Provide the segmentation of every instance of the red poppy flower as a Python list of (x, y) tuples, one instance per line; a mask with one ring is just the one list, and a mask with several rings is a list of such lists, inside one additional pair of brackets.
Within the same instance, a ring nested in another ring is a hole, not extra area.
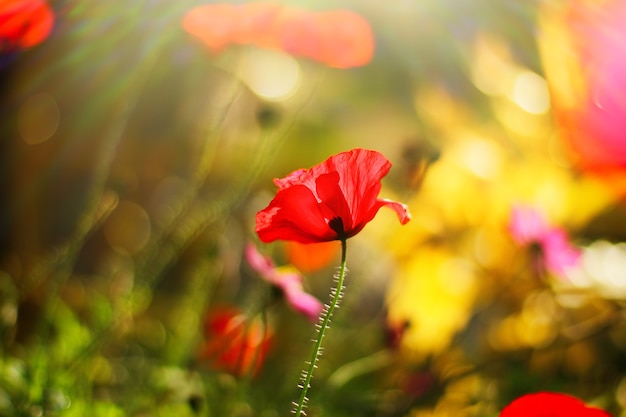
[(402, 224), (406, 224), (410, 219), (408, 208), (403, 204), (378, 197), (381, 187), (381, 180), (389, 171), (391, 164), (383, 155), (376, 151), (361, 149), (356, 149), (332, 156), (322, 163), (307, 170), (298, 170), (284, 178), (273, 180), (279, 189), (275, 197), (266, 208), (256, 214), (256, 231), (260, 239), (265, 242), (277, 240), (296, 241), (302, 243), (313, 243), (337, 240), (344, 240), (359, 233), (369, 221), (373, 219), (381, 207), (385, 206), (394, 210)]
[(224, 307), (215, 310), (207, 316), (205, 323), (205, 333), (206, 341), (200, 346), (199, 358), (209, 363), (213, 368), (229, 372), (236, 375), (254, 374), (259, 370), (267, 355), (272, 341), (272, 332), (259, 319), (250, 319), (234, 307)]
[(522, 396), (516, 399), (502, 410), (499, 417), (570, 417), (574, 416), (579, 417), (610, 417), (610, 414), (603, 410), (596, 408), (586, 406), (582, 401), (576, 398), (565, 394), (548, 392), (540, 392)]
[(52, 29), (54, 21), (54, 15), (47, 3), (41, 0), (2, 0), (0, 3), (0, 51), (6, 47), (10, 50), (18, 48), (25, 48), (37, 45), (48, 37)]

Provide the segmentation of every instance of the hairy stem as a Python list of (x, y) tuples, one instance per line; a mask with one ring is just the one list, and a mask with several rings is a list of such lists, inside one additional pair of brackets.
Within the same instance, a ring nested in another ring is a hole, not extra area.
[(300, 417), (305, 414), (304, 409), (308, 401), (307, 394), (313, 374), (322, 352), (322, 344), (325, 333), (328, 328), (334, 310), (339, 306), (343, 293), (343, 284), (346, 273), (346, 250), (347, 246), (345, 238), (341, 242), (342, 247), (341, 264), (339, 272), (336, 276), (336, 286), (332, 288), (330, 293), (331, 299), (330, 303), (325, 306), (320, 318), (320, 322), (316, 326), (318, 333), (311, 356), (307, 369), (303, 371), (302, 378), (299, 387), (302, 389), (299, 401), (294, 403), (295, 409), (293, 411), (296, 417)]

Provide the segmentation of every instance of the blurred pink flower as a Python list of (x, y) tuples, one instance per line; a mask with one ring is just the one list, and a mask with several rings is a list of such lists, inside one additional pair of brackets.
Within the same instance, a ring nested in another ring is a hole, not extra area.
[(540, 266), (554, 274), (560, 276), (564, 276), (567, 269), (576, 266), (580, 260), (581, 252), (569, 243), (566, 233), (561, 229), (549, 226), (545, 220), (539, 212), (533, 208), (522, 206), (515, 206), (512, 210), (509, 226), (509, 230), (515, 242), (522, 246), (538, 247), (539, 251), (539, 258)]
[(288, 303), (293, 309), (306, 316), (312, 322), (316, 321), (323, 308), (322, 303), (314, 297), (304, 291), (302, 283), (302, 276), (293, 270), (277, 268), (269, 257), (264, 256), (258, 251), (254, 245), (248, 244), (245, 250), (245, 256), (247, 261), (254, 270), (267, 282), (281, 289)]

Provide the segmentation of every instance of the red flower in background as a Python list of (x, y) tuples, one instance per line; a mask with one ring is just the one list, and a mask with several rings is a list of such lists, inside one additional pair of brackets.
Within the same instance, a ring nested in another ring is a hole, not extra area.
[(512, 236), (516, 243), (523, 246), (531, 246), (536, 245), (540, 251), (539, 254), (540, 270), (546, 269), (559, 276), (565, 276), (567, 270), (572, 267), (576, 266), (580, 260), (581, 252), (569, 243), (566, 233), (561, 229), (549, 226), (539, 212), (531, 208), (527, 207), (518, 206), (513, 208), (509, 225), (509, 229)]
[(374, 48), (373, 37), (369, 23), (362, 17), (350, 11), (340, 10), (316, 13), (297, 9), (289, 9), (284, 12), (281, 22), (277, 27), (279, 34), (281, 47), (285, 51), (293, 55), (306, 57), (323, 63), (331, 67), (346, 68), (365, 65), (372, 59)]
[(245, 248), (245, 255), (246, 259), (250, 265), (263, 279), (281, 289), (289, 305), (295, 310), (305, 315), (310, 321), (316, 322), (323, 308), (322, 303), (314, 297), (304, 291), (302, 283), (302, 276), (296, 272), (290, 269), (282, 269), (275, 266), (271, 259), (259, 253), (255, 246), (250, 244)]
[(499, 417), (603, 417), (610, 417), (609, 413), (600, 409), (586, 406), (582, 401), (576, 398), (565, 394), (548, 392), (540, 392), (522, 396), (516, 399), (502, 410)]
[(187, 12), (183, 19), (183, 28), (203, 42), (212, 52), (218, 52), (231, 44), (255, 44), (262, 47), (273, 48), (279, 48), (278, 40), (274, 34), (276, 18), (280, 11), (278, 6), (267, 3), (250, 3), (237, 5), (231, 4), (209, 4), (196, 7)]
[(572, 1), (556, 13), (546, 13), (546, 36), (542, 37), (547, 80), (551, 88), (554, 113), (575, 154), (575, 161), (581, 169), (607, 179), (626, 194), (626, 104), (623, 93), (626, 89), (626, 62), (623, 58), (626, 51), (626, 2), (617, 0), (599, 2)]
[(303, 243), (313, 243), (347, 239), (359, 233), (369, 221), (373, 219), (381, 207), (385, 206), (394, 210), (402, 224), (406, 224), (411, 218), (406, 205), (377, 197), (381, 189), (381, 180), (389, 171), (391, 164), (383, 155), (376, 151), (361, 149), (355, 149), (332, 156), (324, 162), (309, 169), (295, 171), (286, 177), (273, 180), (279, 189), (275, 197), (266, 208), (256, 214), (256, 231), (260, 239), (265, 242), (277, 240), (297, 241)]
[(48, 37), (52, 30), (54, 22), (54, 13), (46, 2), (41, 0), (2, 0), (0, 3), (0, 51), (11, 51), (31, 47), (40, 43)]
[(374, 51), (374, 41), (371, 28), (367, 20), (352, 11), (340, 10), (324, 12), (316, 12), (269, 3), (246, 3), (237, 5), (227, 4), (212, 4), (199, 6), (188, 11), (183, 19), (183, 27), (186, 31), (199, 39), (213, 52), (218, 52), (231, 44), (249, 44), (264, 48), (279, 49), (296, 56), (306, 57), (323, 63), (331, 67), (346, 68), (365, 65), (372, 59)]
[(234, 307), (224, 307), (215, 310), (206, 317), (205, 324), (205, 340), (200, 348), (199, 359), (209, 363), (212, 368), (229, 372), (236, 375), (256, 374), (267, 356), (272, 340), (272, 333), (265, 323), (258, 319), (251, 319)]

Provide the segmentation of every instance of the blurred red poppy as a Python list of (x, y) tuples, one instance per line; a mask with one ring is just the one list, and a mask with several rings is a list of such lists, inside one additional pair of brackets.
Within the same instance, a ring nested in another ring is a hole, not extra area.
[(279, 49), (280, 45), (275, 34), (278, 22), (278, 18), (282, 12), (282, 7), (276, 4), (267, 2), (249, 3), (236, 6), (239, 12), (238, 16), (234, 19), (232, 23), (237, 29), (233, 35), (233, 42), (239, 44), (252, 44), (260, 47), (274, 49)]
[(218, 52), (231, 44), (255, 44), (259, 46), (270, 48), (278, 48), (278, 43), (274, 33), (274, 28), (276, 17), (280, 10), (278, 6), (268, 3), (252, 3), (239, 5), (229, 4), (209, 4), (196, 7), (187, 12), (183, 19), (183, 28), (189, 33), (195, 36), (200, 40), (213, 52)]
[(586, 406), (582, 401), (576, 398), (565, 394), (549, 392), (540, 392), (522, 396), (516, 399), (502, 410), (499, 417), (606, 417), (610, 417), (609, 413), (600, 409)]
[(303, 56), (324, 63), (329, 66), (339, 68), (347, 68), (365, 65), (372, 59), (374, 51), (374, 44), (373, 35), (369, 23), (362, 17), (352, 12), (343, 10), (316, 13), (295, 9), (285, 11), (282, 23), (278, 26), (282, 48), (287, 52), (297, 56)]
[(54, 22), (54, 13), (46, 2), (42, 0), (2, 0), (0, 3), (0, 51), (12, 51), (16, 49), (28, 48), (39, 44), (49, 36), (52, 30)]
[(264, 48), (281, 49), (295, 56), (301, 56), (321, 62), (331, 67), (346, 68), (365, 65), (372, 59), (374, 51), (374, 40), (370, 25), (364, 18), (353, 12), (345, 10), (337, 10), (325, 12), (316, 12), (264, 2), (235, 5), (229, 4), (213, 4), (198, 6), (188, 11), (183, 19), (183, 27), (186, 31), (199, 39), (213, 52), (218, 52), (230, 44), (249, 44)]
[(265, 360), (272, 342), (272, 333), (265, 323), (258, 319), (251, 319), (234, 307), (221, 307), (208, 314), (205, 321), (205, 340), (200, 348), (199, 359), (208, 363), (212, 368), (228, 372), (238, 376), (257, 373)]
[(236, 11), (234, 5), (224, 4), (213, 4), (207, 5), (199, 6), (187, 12), (183, 19), (183, 28), (189, 33), (195, 36), (214, 52), (218, 52), (230, 43), (232, 39), (234, 30), (231, 22)]
[(279, 189), (275, 197), (266, 208), (256, 214), (256, 231), (260, 239), (265, 242), (277, 240), (296, 241), (302, 243), (313, 243), (347, 239), (359, 233), (369, 221), (373, 219), (381, 207), (385, 206), (394, 210), (402, 224), (406, 224), (411, 218), (406, 205), (386, 199), (377, 198), (381, 188), (381, 180), (389, 171), (391, 164), (383, 155), (376, 151), (361, 149), (354, 149), (330, 157), (325, 161), (307, 170), (297, 170), (284, 178), (273, 180)]
[(547, 13), (546, 36), (542, 37), (547, 80), (551, 88), (554, 113), (576, 156), (576, 161), (581, 169), (609, 179), (626, 192), (626, 105), (623, 92), (626, 88), (626, 61), (622, 58), (626, 50), (626, 1), (610, 0), (602, 2), (572, 1), (563, 10)]

